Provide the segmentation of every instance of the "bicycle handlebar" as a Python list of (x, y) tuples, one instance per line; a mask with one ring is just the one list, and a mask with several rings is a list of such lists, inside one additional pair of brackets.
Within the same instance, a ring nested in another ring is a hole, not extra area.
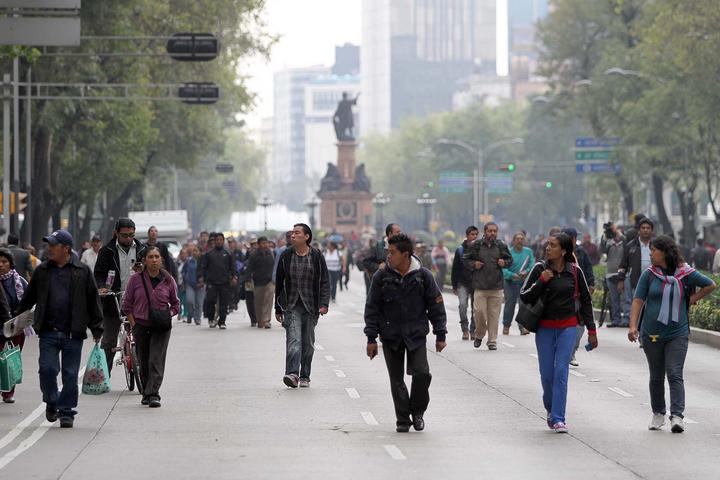
[(101, 298), (114, 296), (119, 298), (122, 295), (121, 292), (118, 292), (109, 291), (102, 293), (98, 293)]

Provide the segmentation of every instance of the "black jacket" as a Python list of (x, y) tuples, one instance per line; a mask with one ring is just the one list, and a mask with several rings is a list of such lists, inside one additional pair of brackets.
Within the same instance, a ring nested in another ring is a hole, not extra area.
[(588, 286), (593, 287), (595, 286), (595, 281), (593, 269), (593, 265), (589, 255), (582, 245), (575, 245), (575, 255), (578, 261), (578, 265), (582, 270), (587, 282)]
[(472, 271), (468, 269), (463, 260), (463, 256), (469, 246), (466, 239), (455, 251), (451, 271), (451, 284), (453, 289), (457, 289), (461, 285), (472, 289)]
[[(72, 305), (72, 316), (71, 333), (73, 338), (87, 339), (86, 329), (90, 328), (94, 338), (99, 338), (102, 334), (103, 315), (98, 290), (93, 275), (88, 266), (82, 263), (76, 255), (72, 255), (70, 263), (73, 270), (70, 292)], [(34, 313), (34, 328), (39, 332), (43, 331), (43, 327), (46, 305), (51, 284), (51, 274), (49, 270), (49, 261), (44, 261), (35, 270), (18, 308), (18, 314), (29, 310), (36, 304), (36, 309)]]
[(378, 269), (381, 264), (387, 261), (388, 250), (386, 247), (386, 240), (382, 239), (372, 248), (366, 257), (362, 260), (363, 269), (371, 275), (373, 275)]
[[(471, 271), (472, 285), (473, 289), (478, 290), (504, 290), (504, 279), (502, 269), (498, 264), (498, 260), (501, 259), (505, 261), (505, 268), (511, 266), (513, 259), (506, 244), (500, 240), (496, 240), (489, 244), (485, 242), (484, 237), (472, 243), (465, 251), (463, 258), (466, 268)], [(484, 266), (480, 269), (474, 269), (474, 261), (483, 262)]]
[(237, 278), (237, 272), (233, 255), (226, 249), (220, 249), (212, 248), (202, 255), (198, 269), (198, 279), (209, 285), (226, 285), (230, 283), (233, 278)]
[(376, 339), (379, 335), (383, 344), (391, 348), (397, 348), (404, 344), (409, 351), (425, 346), (430, 322), (433, 326), (433, 332), (439, 341), (445, 341), (447, 330), (447, 319), (442, 295), (430, 271), (420, 265), (420, 260), (413, 256), (411, 270), (404, 276), (390, 267), (379, 270), (373, 276), (365, 307), (365, 327), (364, 332), (368, 339), (368, 343), (376, 343)]
[[(330, 297), (330, 287), (328, 271), (324, 257), (320, 251), (311, 247), (308, 254), (313, 264), (314, 305), (311, 314), (318, 317), (320, 307), (328, 308)], [(295, 252), (294, 247), (289, 247), (281, 254), (276, 273), (275, 306), (276, 315), (282, 313), (288, 308), (287, 301), (288, 303), (287, 295), (290, 290), (292, 279), (289, 273), (292, 256)]]
[[(547, 283), (540, 278), (541, 273), (550, 266), (545, 262), (537, 262), (531, 271), (521, 289), (520, 298), (525, 304), (533, 304), (542, 296), (544, 303), (543, 320), (565, 320), (577, 314), (579, 318), (579, 323), (584, 324), (590, 332), (596, 329), (594, 321), (592, 300), (583, 270), (573, 263), (566, 263), (565, 269), (561, 272), (554, 272), (554, 277)], [(575, 298), (575, 275), (577, 275), (579, 298)], [(573, 267), (577, 272), (573, 274)]]
[(29, 276), (33, 271), (30, 253), (26, 250), (17, 245), (8, 245), (8, 249), (12, 253), (16, 270), (20, 276), (24, 277), (26, 280), (30, 278)]
[[(100, 249), (94, 270), (95, 284), (104, 288), (108, 273), (111, 269), (115, 271), (115, 276), (111, 291), (120, 292), (121, 286), (119, 254), (117, 248), (117, 239), (114, 237), (105, 245)], [(146, 252), (146, 246), (136, 239), (134, 241), (136, 252), (136, 262), (142, 261)], [(113, 309), (115, 309), (114, 304), (114, 299), (108, 296), (105, 303), (112, 303)]]
[(626, 243), (623, 254), (623, 256), (618, 271), (618, 281), (624, 281), (627, 277), (629, 271), (630, 274), (631, 289), (632, 287), (633, 291), (636, 287), (642, 272), (641, 267), (642, 255), (639, 237), (637, 237)]
[(247, 263), (247, 272), (253, 280), (254, 286), (264, 286), (272, 282), (275, 260), (275, 256), (273, 250), (268, 250), (256, 249), (249, 257)]
[(12, 316), (10, 306), (10, 302), (8, 298), (4, 288), (0, 284), (0, 289), (3, 289), (0, 292), (0, 340), (5, 339), (2, 328), (5, 322), (9, 321)]

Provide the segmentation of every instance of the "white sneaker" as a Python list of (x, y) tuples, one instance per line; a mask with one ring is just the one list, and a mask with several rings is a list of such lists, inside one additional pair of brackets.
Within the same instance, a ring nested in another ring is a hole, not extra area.
[(575, 355), (574, 353), (569, 363), (572, 366), (577, 367), (579, 366), (579, 362), (576, 359)]
[(671, 417), (671, 431), (674, 433), (683, 433), (685, 428), (683, 419), (679, 417), (675, 416)]
[(660, 413), (654, 413), (651, 421), (648, 428), (649, 430), (654, 431), (661, 430), (665, 423), (665, 415)]

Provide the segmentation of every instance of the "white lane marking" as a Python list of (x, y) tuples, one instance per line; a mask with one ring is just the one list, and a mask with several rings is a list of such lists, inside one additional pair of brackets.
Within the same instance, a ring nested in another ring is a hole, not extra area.
[(533, 353), (529, 354), (529, 356), (534, 357), (532, 358), (538, 359), (538, 355), (536, 354), (531, 354)]
[(376, 419), (372, 413), (373, 412), (361, 412), (361, 415), (364, 420), (368, 425), (375, 426), (379, 425), (378, 421)]
[(383, 445), (383, 446), (385, 450), (393, 460), (407, 460), (407, 458), (402, 452), (396, 445)]
[(345, 325), (348, 327), (355, 328), (363, 328), (365, 327), (365, 323), (349, 323)]
[(346, 374), (341, 370), (335, 369), (334, 372), (337, 377), (342, 378), (346, 378)]
[(52, 425), (52, 424), (44, 420), (39, 427), (37, 427), (29, 437), (21, 442), (19, 446), (6, 454), (0, 458), (0, 470), (6, 466), (13, 460), (40, 440)]
[(329, 355), (325, 355), (325, 359), (330, 362), (334, 362), (335, 360), (333, 356)]
[(687, 417), (684, 417), (684, 422), (690, 424), (697, 424), (700, 423)]
[(634, 396), (633, 395), (617, 387), (608, 387), (609, 390), (623, 397), (627, 398), (631, 398)]
[(570, 374), (577, 377), (586, 377), (586, 375), (576, 371), (577, 370), (569, 370), (569, 374)]
[(316, 343), (314, 346), (315, 349), (319, 351), (323, 351), (326, 349), (321, 345)]
[(9, 432), (0, 440), (0, 450), (6, 446), (12, 442), (25, 429), (38, 417), (41, 415), (45, 408), (43, 404), (41, 404), (23, 420), (19, 423)]
[(353, 399), (358, 399), (360, 398), (360, 394), (358, 392), (355, 388), (345, 388), (345, 390), (349, 397)]
[(502, 345), (506, 346), (510, 348), (515, 348), (515, 345), (512, 344), (507, 342), (502, 342)]

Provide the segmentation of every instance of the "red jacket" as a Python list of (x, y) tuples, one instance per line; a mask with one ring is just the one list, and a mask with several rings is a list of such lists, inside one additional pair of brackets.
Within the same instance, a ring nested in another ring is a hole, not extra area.
[(134, 273), (129, 279), (123, 299), (122, 308), (123, 312), (128, 315), (132, 314), (136, 322), (145, 326), (150, 326), (148, 319), (148, 303), (142, 280), (144, 279), (152, 303), (152, 307), (156, 309), (166, 309), (170, 307), (171, 315), (176, 316), (180, 310), (180, 301), (178, 297), (178, 292), (177, 285), (173, 277), (165, 271), (161, 272), (162, 278), (157, 287), (153, 288), (150, 278), (146, 270), (142, 274)]

